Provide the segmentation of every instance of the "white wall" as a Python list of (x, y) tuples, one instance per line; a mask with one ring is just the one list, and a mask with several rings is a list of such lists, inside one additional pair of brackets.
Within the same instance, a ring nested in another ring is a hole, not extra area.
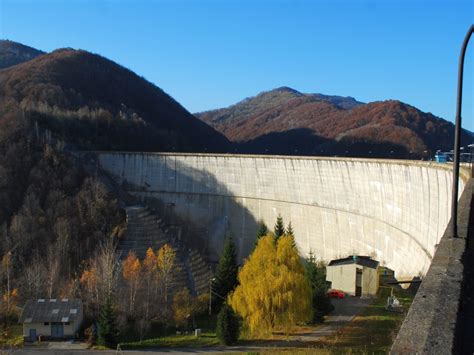
[[(23, 337), (29, 337), (29, 333), (30, 329), (36, 329), (37, 336), (51, 336), (51, 323), (48, 325), (44, 325), (44, 323), (23, 323)], [(70, 322), (69, 325), (63, 324), (64, 336), (67, 337), (74, 337), (80, 326), (80, 322)]]
[(362, 276), (362, 297), (371, 297), (376, 296), (378, 290), (379, 284), (379, 278), (378, 269), (376, 269), (368, 267), (362, 267), (363, 271)]
[[(293, 157), (138, 153), (105, 153), (98, 153), (100, 164), (120, 182), (128, 181), (128, 191), (143, 197), (154, 197), (173, 206), (176, 213), (206, 228), (205, 235), (200, 237), (208, 244), (211, 256), (216, 258), (222, 247), (225, 228), (229, 229), (237, 241), (240, 258), (247, 256), (253, 246), (258, 220), (262, 219), (271, 228), (280, 213), (286, 222), (292, 221), (299, 249), (304, 255), (312, 251), (319, 258), (327, 261), (351, 255), (371, 255), (382, 264), (396, 271), (396, 277), (402, 279), (424, 274), (428, 268), (437, 245), (448, 223), (451, 202), (450, 197), (452, 175), (448, 165), (423, 162)], [(460, 182), (461, 192), (464, 184)]]
[(331, 282), (331, 288), (334, 289), (344, 291), (346, 294), (354, 296), (356, 292), (356, 274), (357, 264), (346, 264), (344, 265), (340, 265), (328, 266), (326, 272), (326, 280)]

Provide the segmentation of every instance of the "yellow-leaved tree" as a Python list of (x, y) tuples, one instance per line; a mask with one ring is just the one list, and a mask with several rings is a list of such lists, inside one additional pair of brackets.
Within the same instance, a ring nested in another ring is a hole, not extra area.
[(271, 234), (259, 239), (256, 247), (239, 272), (238, 278), (240, 283), (233, 293), (229, 295), (228, 301), (230, 305), (243, 319), (245, 325), (251, 336), (256, 337), (269, 336), (273, 330), (281, 329), (287, 334), (298, 323), (310, 321), (312, 316), (311, 293), (310, 286), (306, 278), (303, 266), (292, 236), (284, 235), (276, 240)]
[(164, 244), (158, 251), (156, 258), (158, 271), (163, 291), (165, 305), (168, 303), (168, 298), (169, 288), (172, 281), (173, 274), (173, 270), (175, 266), (175, 262), (176, 254), (175, 250), (168, 244)]
[(174, 294), (173, 299), (173, 318), (175, 322), (176, 326), (190, 326), (189, 322), (192, 320), (194, 328), (195, 324), (194, 316), (206, 311), (207, 306), (209, 298), (207, 294), (204, 294), (197, 297), (193, 297), (187, 288), (184, 288)]

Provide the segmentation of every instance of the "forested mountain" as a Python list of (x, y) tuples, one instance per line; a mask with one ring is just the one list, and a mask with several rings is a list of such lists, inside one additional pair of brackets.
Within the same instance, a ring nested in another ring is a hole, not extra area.
[(39, 56), (45, 53), (41, 51), (24, 45), (19, 43), (7, 40), (0, 40), (0, 69), (6, 68), (23, 62), (28, 61)]
[(15, 109), (22, 111), (31, 119), (37, 121), (42, 128), (47, 128), (70, 143), (74, 143), (84, 149), (160, 151), (224, 151), (228, 143), (225, 137), (193, 116), (162, 90), (129, 70), (103, 57), (82, 50), (62, 49), (0, 71), (0, 110), (3, 115)]
[[(90, 262), (100, 250), (100, 246), (119, 239), (125, 227), (125, 217), (121, 204), (105, 184), (71, 153), (76, 150), (184, 151), (188, 152), (221, 151), (228, 149), (228, 139), (192, 115), (162, 90), (129, 70), (105, 58), (82, 50), (62, 49), (46, 54), (12, 42), (4, 42), (1, 53), (6, 68), (0, 69), (0, 257), (9, 265), (9, 273), (0, 273), (0, 284), (6, 285), (6, 279), (10, 280), (12, 305), (14, 297), (21, 302), (29, 298), (50, 297), (83, 297), (84, 285), (79, 276), (91, 268)], [(0, 312), (0, 316), (9, 316), (14, 307)]]
[[(363, 157), (410, 158), (431, 157), (437, 149), (445, 150), (453, 149), (453, 124), (429, 113), (425, 113), (407, 104), (393, 100), (363, 104), (351, 98), (313, 94), (302, 94), (295, 90), (283, 87), (244, 100), (231, 107), (195, 114), (201, 119), (211, 125), (224, 134), (237, 146), (237, 151), (255, 153), (358, 156)], [(473, 141), (472, 136), (465, 130), (463, 136), (465, 144)]]

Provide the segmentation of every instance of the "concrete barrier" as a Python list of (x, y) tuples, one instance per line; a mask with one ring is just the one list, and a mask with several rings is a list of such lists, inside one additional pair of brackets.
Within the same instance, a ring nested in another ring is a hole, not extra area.
[(472, 338), (472, 327), (474, 323), (472, 300), (473, 295), (472, 278), (474, 262), (472, 258), (472, 242), (474, 238), (474, 225), (471, 224), (474, 219), (474, 201), (473, 197), (474, 189), (474, 181), (472, 178), (465, 188), (459, 203), (458, 228), (459, 238), (451, 238), (450, 229), (447, 229), (437, 249), (429, 269), (420, 287), (391, 349), (391, 354), (473, 354), (474, 342)]
[[(258, 221), (263, 220), (271, 229), (279, 213), (287, 223), (291, 221), (295, 231), (297, 245), (303, 255), (312, 252), (319, 258), (327, 261), (353, 254), (370, 255), (395, 271), (398, 280), (426, 274), (437, 246), (447, 226), (450, 214), (452, 174), (450, 165), (412, 161), (239, 155), (96, 152), (99, 165), (107, 171), (128, 191), (142, 198), (156, 198), (179, 215), (195, 224), (205, 227), (200, 237), (207, 247), (211, 258), (216, 259), (221, 250), (226, 233), (231, 233), (236, 239), (240, 258), (245, 258), (253, 248)], [(460, 180), (460, 192), (464, 186), (464, 180)]]

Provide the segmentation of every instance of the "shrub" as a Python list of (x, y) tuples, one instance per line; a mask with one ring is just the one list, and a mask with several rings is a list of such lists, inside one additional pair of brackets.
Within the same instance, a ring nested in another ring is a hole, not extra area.
[(233, 310), (225, 303), (217, 317), (217, 326), (216, 333), (217, 337), (222, 344), (229, 345), (234, 344), (238, 339), (240, 331), (240, 322)]
[(116, 316), (111, 299), (108, 297), (105, 303), (100, 310), (99, 321), (98, 344), (104, 346), (112, 348), (116, 346), (117, 342), (117, 338), (118, 332), (116, 328)]

